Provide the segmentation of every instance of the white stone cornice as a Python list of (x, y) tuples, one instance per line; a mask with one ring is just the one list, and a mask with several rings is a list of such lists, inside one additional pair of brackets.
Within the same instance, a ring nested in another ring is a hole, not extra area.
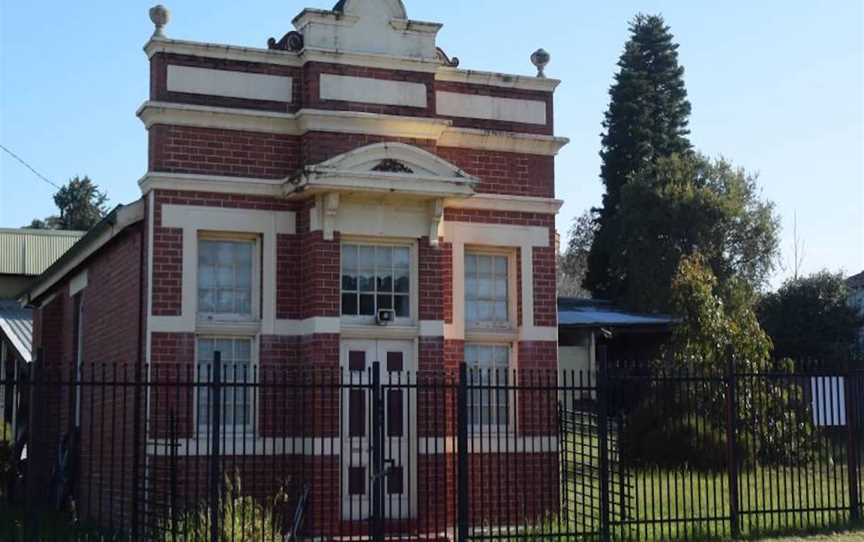
[(297, 67), (302, 66), (303, 62), (297, 53), (275, 50), (228, 45), (222, 44), (170, 39), (150, 39), (143, 48), (149, 59), (156, 54), (164, 53), (193, 56), (225, 60), (232, 60), (250, 62), (254, 62)]
[(375, 135), (386, 137), (434, 140), (441, 146), (531, 154), (550, 156), (555, 155), (569, 140), (560, 137), (453, 127), (450, 120), (434, 118), (414, 117), (357, 112), (303, 109), (295, 113), (288, 113), (151, 101), (147, 101), (138, 108), (137, 115), (148, 129), (154, 125), (172, 125), (232, 130), (254, 131), (298, 136), (311, 131)]
[(449, 208), (468, 209), (548, 214), (557, 214), (563, 204), (562, 200), (549, 198), (493, 194), (476, 194), (472, 197), (461, 199), (449, 199), (445, 201), (445, 207)]
[(565, 146), (569, 143), (569, 138), (551, 136), (456, 127), (451, 127), (444, 131), (438, 142), (439, 146), (491, 150), (503, 152), (508, 152), (554, 156)]
[(555, 79), (505, 74), (501, 73), (470, 70), (464, 70), (456, 68), (441, 66), (436, 73), (436, 80), (441, 81), (453, 82), (525, 90), (529, 90), (553, 93), (562, 81)]
[[(554, 92), (561, 80), (474, 70), (466, 70), (442, 65), (436, 60), (357, 52), (335, 51), (321, 48), (307, 47), (299, 52), (292, 52), (259, 48), (171, 39), (151, 39), (143, 48), (149, 59), (159, 53), (164, 53), (216, 59), (242, 61), (294, 67), (300, 67), (309, 62), (316, 62), (429, 73), (435, 74), (435, 80), (513, 89), (546, 92)], [(413, 29), (417, 29), (421, 23), (412, 20)]]
[(270, 179), (218, 176), (209, 175), (148, 172), (138, 182), (141, 192), (145, 194), (153, 190), (172, 190), (197, 191), (214, 193), (252, 195), (276, 197), (282, 196), (284, 179)]

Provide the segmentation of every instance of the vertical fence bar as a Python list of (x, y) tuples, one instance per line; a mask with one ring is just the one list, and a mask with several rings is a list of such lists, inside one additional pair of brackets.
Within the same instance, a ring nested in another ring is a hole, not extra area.
[(220, 476), (220, 445), (221, 411), (221, 352), (216, 350), (213, 354), (213, 362), (210, 388), (211, 392), (210, 400), (212, 425), (211, 426), (210, 467), (210, 542), (219, 542), (220, 489), (221, 485)]
[(372, 531), (370, 535), (372, 542), (384, 542), (384, 537), (383, 519), (384, 509), (385, 466), (384, 461), (384, 404), (382, 390), (380, 361), (375, 361), (372, 365), (372, 469), (372, 520), (370, 524)]
[(469, 520), (469, 488), (468, 437), (468, 418), (467, 363), (461, 362), (459, 372), (459, 380), (457, 394), (457, 524), (457, 542), (466, 542), (468, 538)]
[(727, 429), (727, 442), (729, 489), (730, 533), (733, 538), (737, 538), (740, 534), (739, 507), (737, 444), (737, 402), (736, 397), (737, 393), (737, 378), (734, 357), (731, 352), (727, 356), (727, 382), (726, 407)]
[(609, 484), (610, 478), (608, 436), (608, 402), (609, 388), (607, 350), (606, 345), (602, 345), (597, 348), (598, 384), (597, 390), (598, 410), (598, 447), (600, 499), (600, 541), (607, 542), (610, 538), (610, 489)]
[(849, 500), (850, 520), (857, 523), (860, 519), (860, 499), (858, 482), (859, 478), (859, 469), (857, 419), (857, 395), (858, 389), (857, 382), (853, 382), (857, 375), (851, 363), (849, 363), (844, 380), (847, 438), (847, 471), (849, 491)]

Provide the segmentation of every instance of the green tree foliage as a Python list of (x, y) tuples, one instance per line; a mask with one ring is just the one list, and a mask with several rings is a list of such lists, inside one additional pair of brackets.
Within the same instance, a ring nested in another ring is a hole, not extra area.
[(691, 110), (683, 78), (684, 68), (678, 64), (678, 45), (661, 16), (639, 14), (630, 23), (630, 37), (618, 62), (619, 70), (610, 89), (610, 104), (605, 116), (601, 155), (602, 160), (601, 177), (606, 189), (597, 221), (599, 230), (591, 248), (585, 286), (598, 297), (619, 300), (619, 293), (626, 284), (627, 277), (610, 265), (610, 260), (617, 251), (622, 235), (618, 226), (619, 207), (624, 187), (635, 173), (660, 158), (675, 154), (687, 154), (690, 150), (688, 123)]
[[(770, 339), (760, 326), (750, 303), (745, 297), (733, 297), (731, 302), (724, 302), (719, 282), (712, 272), (708, 259), (697, 252), (682, 258), (674, 277), (671, 290), (672, 309), (681, 319), (664, 356), (672, 364), (658, 364), (654, 369), (655, 379), (629, 420), (623, 441), (625, 452), (636, 463), (673, 467), (688, 463), (693, 469), (708, 470), (725, 468), (728, 458), (725, 453), (727, 438), (727, 390), (724, 381), (732, 367), (739, 374), (750, 375), (763, 373), (788, 374), (794, 369), (790, 362), (772, 363)], [(805, 462), (813, 455), (812, 427), (801, 388), (781, 379), (762, 377), (739, 377), (737, 387), (736, 414), (739, 420), (737, 457), (744, 465), (753, 463), (786, 464)], [(702, 384), (689, 384), (689, 393), (681, 393), (683, 383), (668, 376), (694, 375)]]
[(53, 199), (59, 211), (59, 215), (53, 215), (42, 220), (34, 219), (28, 227), (35, 229), (56, 229), (85, 231), (90, 229), (105, 217), (108, 211), (106, 204), (108, 197), (88, 176), (81, 178), (77, 176), (72, 179), (55, 194)]
[(765, 295), (758, 304), (758, 314), (761, 325), (772, 338), (774, 345), (774, 355), (779, 358), (808, 359), (840, 365), (848, 357), (856, 342), (859, 330), (864, 323), (856, 310), (847, 303), (849, 291), (842, 274), (823, 271), (809, 276), (789, 279), (776, 292)]
[(587, 274), (588, 256), (596, 230), (596, 223), (594, 213), (589, 210), (573, 220), (569, 233), (568, 244), (564, 252), (559, 256), (558, 267), (558, 293), (563, 296), (582, 297), (589, 297), (591, 293), (584, 289), (582, 285), (586, 272)]
[(696, 153), (662, 158), (639, 171), (623, 189), (618, 222), (619, 238), (616, 251), (609, 258), (610, 269), (620, 280), (617, 299), (633, 309), (647, 312), (672, 310), (672, 281), (682, 258), (699, 252), (718, 282), (724, 301), (748, 304), (747, 292), (756, 291), (763, 285), (777, 260), (779, 223), (772, 203), (761, 200), (755, 178), (723, 160), (710, 160)]

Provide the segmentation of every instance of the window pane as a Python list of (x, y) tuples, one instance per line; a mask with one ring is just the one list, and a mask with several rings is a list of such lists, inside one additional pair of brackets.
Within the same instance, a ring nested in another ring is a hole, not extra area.
[(409, 297), (401, 295), (395, 297), (395, 308), (396, 316), (401, 318), (406, 317), (404, 318), (410, 317), (410, 306)]
[(508, 288), (508, 258), (504, 256), (477, 254), (465, 254), (465, 291), (466, 319), (468, 323), (477, 324), (503, 325), (509, 323)]
[(364, 272), (359, 278), (359, 283), (360, 291), (367, 292), (374, 292), (375, 288), (374, 280), (374, 276), (371, 271), (369, 272)]
[(353, 293), (342, 293), (342, 315), (357, 315), (358, 309), (357, 295)]
[(377, 307), (379, 309), (393, 309), (393, 295), (379, 295), (377, 298), (378, 302)]
[(392, 269), (392, 248), (388, 247), (376, 247), (376, 269), (380, 272), (388, 271)]
[[(221, 425), (227, 428), (246, 431), (252, 423), (252, 407), (251, 386), (254, 382), (254, 373), (252, 369), (252, 345), (250, 339), (201, 339), (197, 343), (198, 383), (206, 383), (211, 381), (213, 370), (212, 365), (214, 352), (221, 352), (221, 380), (225, 385), (220, 396), (221, 406), (219, 410)], [(199, 427), (206, 429), (212, 425), (212, 389), (202, 386), (196, 388), (197, 422)]]
[(409, 275), (407, 270), (403, 273), (397, 273), (395, 283), (395, 292), (400, 293), (408, 293), (410, 289), (410, 280)]
[(393, 249), (394, 268), (403, 269), (408, 270), (410, 266), (410, 252), (408, 248), (402, 247), (398, 247)]
[(496, 389), (508, 383), (509, 347), (494, 345), (469, 345), (465, 345), (465, 360), (470, 372), (469, 382), (474, 388), (470, 390), (468, 399), (469, 407), (469, 423), (475, 426), (490, 427), (506, 427), (509, 423), (509, 400), (507, 390)]
[(375, 314), (375, 296), (373, 295), (362, 294), (360, 297), (360, 309), (359, 313), (362, 315), (366, 315), (370, 316)]
[(252, 311), (253, 256), (255, 243), (246, 241), (218, 241), (200, 240), (199, 245), (198, 292), (199, 312), (205, 313), (251, 315)]
[(356, 275), (347, 274), (347, 270), (342, 276), (342, 291), (356, 291), (358, 283)]
[[(409, 301), (410, 287), (410, 249), (403, 247), (356, 245), (345, 244), (342, 248), (342, 315), (351, 315), (374, 316), (379, 309), (391, 309), (396, 311), (398, 317), (408, 317), (410, 313)], [(362, 295), (352, 298), (350, 292), (358, 292)]]
[(388, 293), (393, 291), (393, 280), (392, 275), (388, 272), (384, 272), (378, 275), (377, 284), (377, 292), (386, 292)]

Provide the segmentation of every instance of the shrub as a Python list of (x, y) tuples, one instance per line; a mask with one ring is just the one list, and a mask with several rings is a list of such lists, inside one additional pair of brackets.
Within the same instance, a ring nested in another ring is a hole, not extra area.
[[(218, 521), (219, 541), (224, 542), (268, 540), (282, 540), (281, 530), (284, 526), (275, 511), (284, 508), (287, 502), (287, 495), (284, 489), (280, 489), (273, 497), (263, 504), (251, 497), (242, 493), (242, 484), (238, 473), (232, 477), (226, 475), (225, 484)], [(163, 542), (190, 542), (210, 539), (211, 519), (211, 508), (207, 505), (203, 505), (197, 509), (182, 515), (173, 525), (169, 524), (163, 527)]]

